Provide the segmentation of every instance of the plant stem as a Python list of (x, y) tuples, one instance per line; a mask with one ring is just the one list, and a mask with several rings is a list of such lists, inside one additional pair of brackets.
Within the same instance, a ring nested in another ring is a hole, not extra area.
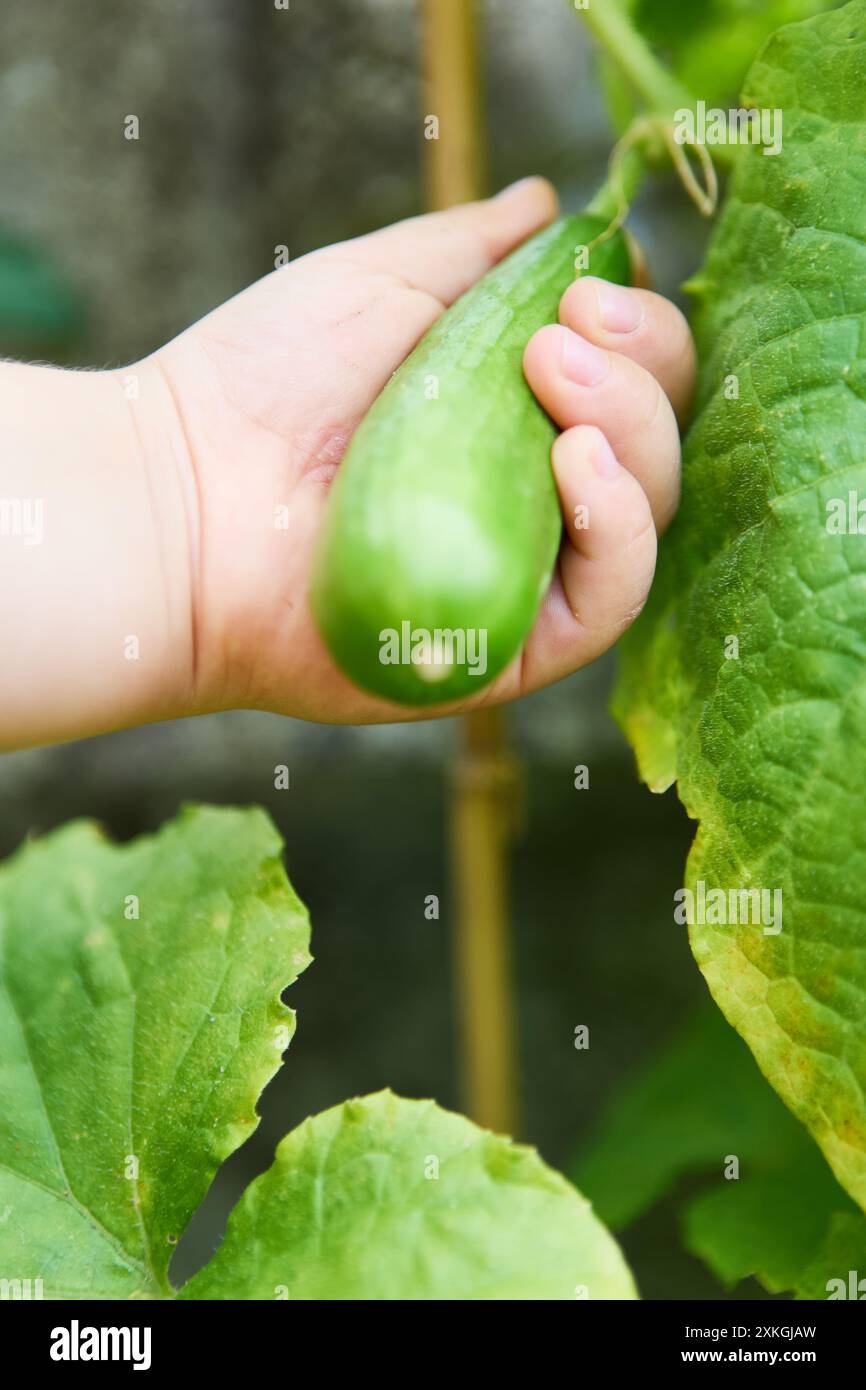
[(636, 143), (626, 151), (618, 165), (610, 168), (606, 179), (587, 207), (588, 212), (600, 217), (612, 220), (620, 213), (623, 204), (629, 205), (633, 200), (648, 171), (646, 152)]
[(587, 6), (578, 10), (596, 40), (642, 98), (649, 114), (660, 115), (670, 119), (675, 110), (694, 107), (694, 98), (687, 88), (674, 77), (653, 53), (649, 45), (620, 7), (619, 0), (590, 0)]
[[(662, 63), (622, 9), (619, 0), (588, 0), (587, 6), (578, 10), (596, 41), (629, 82), (644, 103), (645, 115), (657, 117), (669, 123), (676, 111), (695, 110), (696, 98)], [(716, 165), (731, 167), (735, 156), (735, 147), (720, 144), (713, 150)]]

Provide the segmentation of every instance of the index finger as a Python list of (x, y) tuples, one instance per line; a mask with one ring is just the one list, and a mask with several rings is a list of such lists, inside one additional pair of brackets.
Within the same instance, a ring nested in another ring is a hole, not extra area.
[(691, 333), (684, 315), (670, 300), (650, 290), (615, 285), (591, 276), (584, 276), (570, 285), (561, 299), (559, 317), (561, 323), (602, 348), (625, 356), (651, 373), (665, 392), (680, 422), (687, 414), (695, 383), (696, 355)]

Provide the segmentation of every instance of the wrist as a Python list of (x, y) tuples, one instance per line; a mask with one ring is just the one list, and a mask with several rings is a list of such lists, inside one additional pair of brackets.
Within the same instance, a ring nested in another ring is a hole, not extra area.
[(38, 503), (41, 525), (39, 538), (3, 534), (0, 538), (0, 626), (6, 659), (0, 666), (0, 746), (17, 747), (81, 737), (186, 713), (193, 692), (192, 585), (186, 506), (178, 473), (182, 452), (170, 408), (170, 393), (147, 362), (118, 372), (79, 372), (14, 364), (0, 366), (0, 497)]
[[(182, 410), (158, 352), (128, 367), (102, 373), (104, 387), (122, 412), (124, 437), (123, 454), (131, 505), (147, 509), (148, 521), (143, 538), (146, 562), (137, 598), (149, 631), (152, 648), (152, 669), (141, 685), (147, 708), (134, 722), (174, 718), (200, 712), (197, 621), (197, 596), (200, 555), (200, 508), (194, 460), (189, 445)], [(145, 579), (149, 592), (144, 595)]]

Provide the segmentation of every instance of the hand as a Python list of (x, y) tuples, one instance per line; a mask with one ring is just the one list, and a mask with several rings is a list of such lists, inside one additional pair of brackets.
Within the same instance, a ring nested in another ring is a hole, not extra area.
[[(196, 689), (194, 708), (254, 706), (326, 722), (370, 722), (430, 715), (392, 705), (359, 691), (335, 667), (313, 623), (306, 595), (311, 556), (331, 480), (355, 427), (393, 372), (440, 313), (496, 261), (556, 214), (555, 196), (547, 183), (533, 178), (491, 200), (412, 220), (310, 255), (268, 276), (200, 322), (151, 359), (169, 382), (182, 425), (198, 502), (198, 563), (193, 579)], [(567, 523), (559, 572), (523, 656), (472, 703), (503, 701), (553, 681), (589, 661), (610, 645), (644, 603), (654, 568), (656, 529), (671, 519), (678, 493), (679, 443), (674, 411), (685, 406), (693, 382), (694, 360), (690, 334), (678, 309), (647, 290), (615, 290), (589, 278), (573, 285), (562, 299), (561, 326), (543, 329), (527, 347), (526, 374), (543, 405), (565, 431), (554, 448), (553, 464)], [(578, 502), (588, 506), (592, 524), (579, 531), (572, 524)]]
[[(458, 708), (404, 709), (367, 696), (338, 672), (313, 623), (307, 600), (308, 572), (330, 482), (358, 422), (394, 371), (442, 311), (498, 260), (556, 214), (556, 198), (546, 182), (532, 178), (491, 200), (416, 219), (313, 254), (268, 276), (137, 365), (117, 372), (80, 373), (0, 363), (0, 498), (7, 498), (0, 541), (0, 630), (9, 659), (0, 665), (0, 745), (7, 748), (84, 736), (143, 722), (233, 707), (258, 707), (324, 722), (366, 722), (429, 717)], [(665, 300), (642, 289), (621, 290), (584, 277), (563, 295), (559, 324), (542, 329), (526, 348), (525, 373), (543, 405), (564, 430), (552, 453), (566, 523), (558, 572), (522, 655), (471, 704), (495, 703), (547, 684), (593, 659), (614, 641), (645, 601), (653, 570), (656, 534), (676, 509), (680, 449), (675, 414), (685, 409), (694, 378), (694, 349), (682, 315)], [(578, 505), (588, 508), (588, 528), (573, 526)]]

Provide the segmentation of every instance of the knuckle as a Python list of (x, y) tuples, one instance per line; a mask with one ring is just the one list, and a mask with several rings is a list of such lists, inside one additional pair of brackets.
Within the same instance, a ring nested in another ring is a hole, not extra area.
[(661, 429), (668, 428), (673, 413), (668, 397), (657, 380), (647, 372), (644, 376), (644, 388), (639, 413), (638, 427), (642, 433), (655, 434)]
[(559, 316), (560, 322), (568, 326), (572, 326), (591, 317), (590, 308), (593, 292), (591, 286), (587, 286), (585, 281), (578, 279), (570, 284), (561, 297), (559, 308)]

